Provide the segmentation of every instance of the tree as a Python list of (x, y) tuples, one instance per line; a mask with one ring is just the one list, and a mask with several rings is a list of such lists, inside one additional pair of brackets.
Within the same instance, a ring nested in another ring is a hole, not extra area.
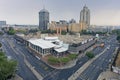
[(0, 47), (1, 49), (2, 45), (0, 42)]
[(6, 80), (11, 78), (15, 73), (16, 68), (17, 64), (17, 62), (16, 61), (7, 59), (7, 58), (3, 52), (0, 52), (0, 80)]
[(90, 58), (93, 58), (94, 56), (93, 52), (86, 52), (86, 56)]
[(75, 32), (69, 31), (68, 33), (71, 35), (75, 35)]
[(62, 31), (61, 33), (62, 35), (66, 35), (68, 33), (66, 31)]
[(15, 34), (15, 30), (12, 28), (11, 27), (7, 33), (10, 35), (14, 35)]
[(48, 29), (49, 30), (44, 30), (40, 32), (43, 33), (47, 33), (52, 34), (56, 33), (56, 30), (52, 30)]
[(118, 34), (117, 39), (120, 43), (120, 35), (119, 36)]

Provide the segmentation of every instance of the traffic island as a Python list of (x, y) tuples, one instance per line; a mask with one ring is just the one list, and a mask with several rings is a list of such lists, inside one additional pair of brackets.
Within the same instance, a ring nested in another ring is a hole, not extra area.
[(76, 54), (68, 54), (62, 57), (58, 57), (51, 55), (47, 56), (41, 59), (43, 60), (50, 66), (57, 69), (64, 69), (72, 67), (75, 65), (77, 60), (76, 59), (78, 55)]

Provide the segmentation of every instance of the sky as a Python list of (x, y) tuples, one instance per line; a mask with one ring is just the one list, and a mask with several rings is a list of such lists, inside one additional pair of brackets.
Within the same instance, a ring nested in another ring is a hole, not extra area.
[(45, 4), (45, 9), (47, 9), (49, 11), (50, 15), (50, 21), (68, 20), (66, 21), (68, 21), (73, 18), (74, 19), (78, 22), (79, 22), (80, 16), (80, 12), (85, 4), (86, 4), (89, 9), (90, 9), (91, 15), (91, 24), (94, 25), (120, 25), (120, 0), (0, 0), (0, 20), (6, 20), (7, 22), (7, 24), (33, 24), (38, 25), (39, 20), (38, 13), (43, 7)]

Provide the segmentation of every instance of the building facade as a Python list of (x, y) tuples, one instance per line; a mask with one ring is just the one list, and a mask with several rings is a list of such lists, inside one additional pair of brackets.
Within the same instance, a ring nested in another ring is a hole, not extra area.
[(39, 13), (39, 29), (42, 30), (47, 30), (48, 29), (49, 17), (49, 13), (46, 9), (42, 9)]
[(59, 23), (58, 25), (58, 22), (53, 21), (48, 25), (50, 30), (56, 30), (57, 34), (59, 34), (57, 33), (61, 34), (61, 31), (72, 32), (76, 32), (74, 33), (78, 32), (82, 32), (80, 31), (85, 30), (85, 24), (81, 23), (75, 23), (63, 24)]
[(6, 21), (0, 21), (0, 27), (5, 26), (6, 25)]
[(84, 23), (86, 26), (87, 29), (90, 25), (90, 11), (86, 5), (83, 7), (83, 10), (81, 10), (80, 15), (80, 23)]

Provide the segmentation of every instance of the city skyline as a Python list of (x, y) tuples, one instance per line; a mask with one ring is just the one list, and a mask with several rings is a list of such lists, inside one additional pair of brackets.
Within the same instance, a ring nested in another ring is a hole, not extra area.
[(10, 1), (6, 0), (2, 1), (1, 1), (0, 5), (1, 5), (0, 9), (1, 13), (0, 16), (0, 20), (6, 20), (7, 22), (7, 24), (37, 24), (37, 26), (39, 22), (38, 13), (42, 8), (43, 10), (43, 5), (45, 5), (45, 7), (50, 13), (50, 21), (54, 21), (65, 20), (69, 21), (70, 20), (73, 18), (74, 19), (78, 22), (79, 22), (80, 12), (85, 4), (86, 4), (89, 9), (90, 9), (91, 13), (91, 24), (96, 25), (120, 25), (119, 21), (120, 21), (120, 10), (119, 0), (110, 0), (100, 1), (96, 1), (90, 0), (92, 1), (84, 0), (69, 0), (69, 2), (67, 1), (59, 0), (61, 1), (55, 0), (50, 1), (46, 0), (33, 0), (19, 0), (21, 1), (14, 0)]

